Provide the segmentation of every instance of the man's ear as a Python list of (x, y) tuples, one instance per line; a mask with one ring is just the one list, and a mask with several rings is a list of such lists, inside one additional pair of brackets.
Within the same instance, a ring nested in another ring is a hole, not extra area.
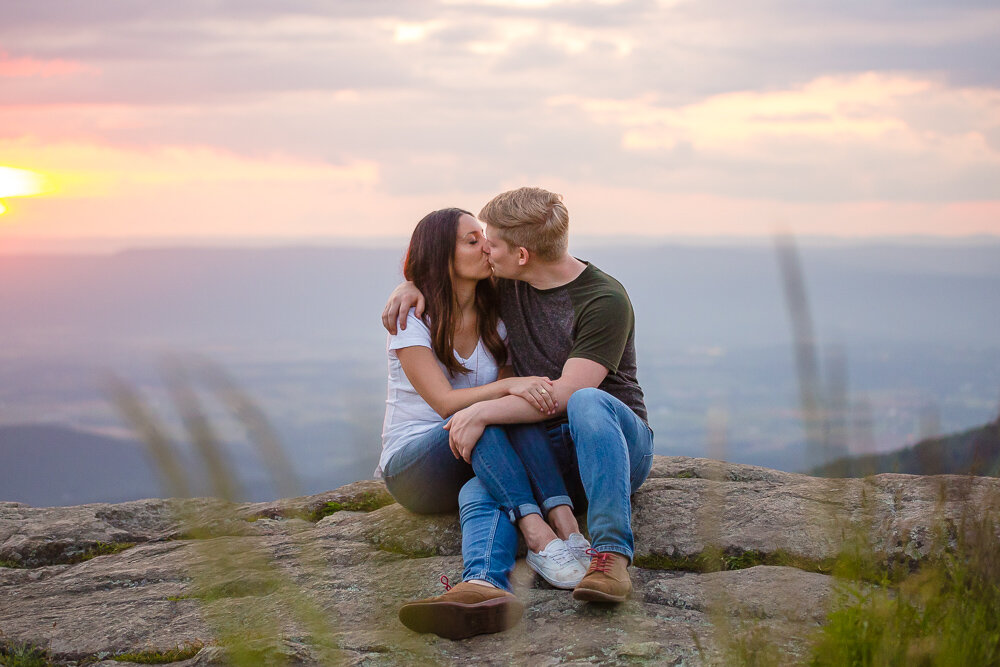
[(525, 266), (528, 262), (530, 258), (530, 253), (528, 249), (524, 247), (518, 247), (518, 262), (519, 266)]

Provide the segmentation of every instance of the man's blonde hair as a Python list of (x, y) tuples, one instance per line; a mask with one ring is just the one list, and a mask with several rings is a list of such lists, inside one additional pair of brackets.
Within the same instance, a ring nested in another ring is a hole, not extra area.
[(522, 187), (496, 196), (485, 205), (478, 216), (481, 221), (497, 229), (500, 238), (512, 247), (524, 247), (544, 261), (553, 261), (559, 258), (566, 252), (568, 245), (568, 211), (562, 200), (562, 196), (537, 187)]

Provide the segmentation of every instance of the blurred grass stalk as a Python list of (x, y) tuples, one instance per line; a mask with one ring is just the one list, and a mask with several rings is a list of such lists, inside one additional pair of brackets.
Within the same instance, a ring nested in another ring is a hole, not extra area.
[[(272, 476), (280, 498), (300, 495), (296, 477), (279, 440), (262, 412), (223, 370), (202, 357), (165, 359), (163, 378), (189, 438), (211, 478), (212, 492), (222, 503), (196, 502), (178, 451), (163, 422), (154, 414), (137, 389), (117, 377), (108, 378), (108, 392), (124, 419), (146, 444), (169, 496), (178, 498), (179, 520), (194, 543), (193, 587), (218, 640), (234, 665), (283, 664), (282, 632), (297, 625), (309, 634), (309, 642), (324, 665), (344, 662), (330, 618), (278, 564), (271, 553), (247, 548), (240, 536), (223, 534), (237, 520), (231, 512), (239, 495), (239, 482), (226, 464), (222, 445), (204, 412), (192, 378), (197, 378), (243, 427)], [(828, 480), (824, 501), (843, 547), (836, 569), (836, 601), (826, 625), (817, 633), (809, 662), (814, 665), (1000, 665), (1000, 541), (997, 534), (997, 499), (978, 509), (967, 501), (959, 526), (949, 526), (941, 516), (931, 557), (893, 569), (872, 543), (874, 487), (865, 485), (861, 515), (852, 518), (839, 511), (846, 488), (844, 480)], [(804, 277), (793, 237), (785, 233), (776, 237), (776, 250), (795, 343), (796, 370), (810, 467), (847, 452), (845, 422), (849, 405), (845, 354), (830, 355), (830, 384), (824, 392)], [(737, 665), (783, 664), (790, 659), (769, 635), (767, 626), (758, 620), (734, 618), (726, 591), (720, 586), (708, 592), (717, 653), (701, 658)], [(723, 467), (720, 463), (718, 478), (709, 481), (698, 526), (707, 552), (718, 551), (720, 571), (724, 555), (719, 546), (724, 506)], [(727, 412), (715, 407), (708, 415), (710, 457), (725, 461)], [(300, 558), (307, 576), (322, 577), (325, 558), (308, 540), (297, 540)]]
[[(978, 506), (970, 500), (971, 478), (942, 478), (930, 554), (920, 561), (889, 562), (887, 553), (879, 552), (872, 542), (878, 528), (874, 515), (876, 486), (863, 482), (860, 514), (852, 518), (842, 511), (829, 525), (841, 526), (839, 537), (843, 546), (834, 572), (837, 578), (833, 605), (825, 625), (816, 633), (809, 662), (815, 666), (854, 665), (1000, 665), (1000, 538), (997, 521), (1000, 504), (995, 496)], [(845, 354), (832, 356), (829, 371), (832, 380), (824, 396), (813, 324), (798, 251), (791, 234), (780, 234), (774, 239), (793, 334), (800, 401), (807, 442), (807, 464), (810, 468), (848, 453), (844, 426), (849, 405)], [(845, 481), (828, 480), (825, 506), (836, 512), (845, 496)], [(963, 509), (957, 524), (946, 520), (943, 509), (950, 491), (958, 494)], [(741, 664), (767, 664), (773, 657), (750, 654)], [(940, 472), (940, 461), (925, 461), (925, 475)]]
[[(151, 410), (137, 389), (115, 375), (107, 379), (107, 391), (125, 421), (147, 445), (168, 496), (175, 498), (182, 535), (191, 539), (194, 551), (191, 568), (193, 597), (200, 599), (205, 618), (231, 663), (238, 667), (287, 663), (287, 651), (282, 645), (285, 633), (306, 631), (310, 648), (322, 664), (340, 664), (346, 661), (338, 646), (331, 615), (318, 606), (265, 549), (252, 549), (233, 527), (249, 525), (234, 515), (235, 503), (239, 498), (239, 483), (225, 460), (224, 447), (205, 414), (192, 378), (196, 378), (230, 411), (243, 428), (271, 475), (280, 498), (299, 496), (299, 484), (277, 436), (261, 411), (221, 368), (201, 357), (180, 358), (175, 356), (164, 359), (163, 378), (187, 435), (209, 476), (213, 496), (223, 502), (192, 500), (192, 489), (180, 455), (163, 421)], [(325, 559), (314, 542), (299, 538), (297, 559), (308, 577), (322, 578)]]

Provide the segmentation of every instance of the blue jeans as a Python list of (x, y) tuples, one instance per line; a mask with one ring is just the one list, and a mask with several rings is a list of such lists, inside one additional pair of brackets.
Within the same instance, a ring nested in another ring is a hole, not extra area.
[[(567, 423), (547, 430), (541, 425), (511, 431), (512, 444), (516, 450), (545, 449), (553, 453), (572, 496), (578, 501), (586, 501), (588, 529), (593, 548), (600, 552), (615, 552), (633, 558), (634, 541), (631, 529), (631, 496), (645, 480), (652, 465), (653, 451), (653, 434), (647, 425), (625, 404), (604, 391), (587, 387), (574, 393), (567, 404)], [(477, 477), (468, 481), (461, 489), (459, 500), (463, 537), (464, 580), (482, 579), (509, 591), (509, 575), (514, 565), (517, 547), (517, 532), (499, 500), (494, 498), (484, 482)]]
[(501, 503), (503, 510), (511, 522), (532, 512), (543, 516), (554, 507), (561, 505), (573, 506), (558, 468), (556, 459), (551, 449), (534, 447), (518, 448), (513, 442), (530, 442), (530, 438), (520, 434), (522, 429), (534, 430), (534, 425), (513, 425), (505, 427), (488, 426), (473, 451), (471, 466), (453, 455), (448, 443), (449, 433), (442, 427), (436, 427), (408, 444), (390, 458), (383, 473), (387, 489), (400, 504), (411, 511), (423, 514), (448, 512), (457, 509), (460, 488), (475, 474)]

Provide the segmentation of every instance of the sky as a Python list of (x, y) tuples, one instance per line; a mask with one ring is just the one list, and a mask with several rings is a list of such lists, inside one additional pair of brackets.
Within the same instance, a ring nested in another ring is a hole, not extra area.
[(1000, 235), (1000, 6), (993, 0), (461, 0), (105, 1), (0, 0), (0, 244), (53, 243), (67, 239), (247, 239), (406, 237), (425, 212), (452, 205), (477, 211), (492, 195), (523, 184), (561, 192), (570, 211), (572, 233), (593, 236), (762, 236), (781, 228), (808, 236)]

